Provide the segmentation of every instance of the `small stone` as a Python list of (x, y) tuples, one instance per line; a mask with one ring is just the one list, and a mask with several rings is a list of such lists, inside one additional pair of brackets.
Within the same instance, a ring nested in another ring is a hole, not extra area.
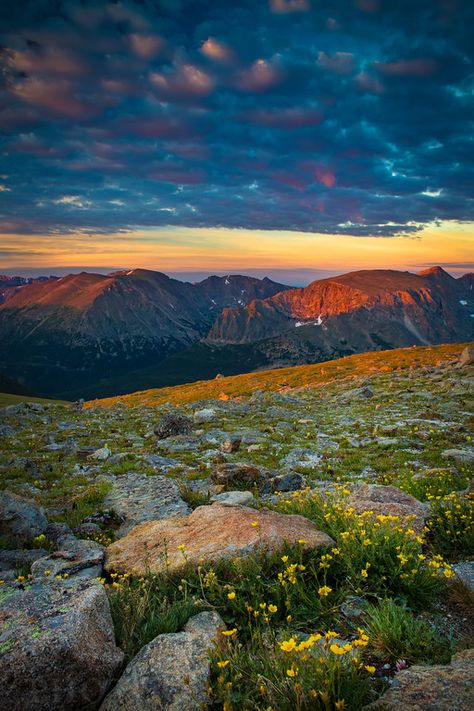
[(100, 461), (104, 461), (108, 459), (111, 455), (112, 454), (111, 450), (107, 447), (103, 447), (96, 450), (91, 454), (88, 456), (92, 459), (94, 459)]
[(218, 494), (211, 497), (211, 502), (216, 502), (222, 505), (229, 506), (234, 506), (238, 505), (243, 506), (248, 506), (255, 503), (255, 498), (251, 492), (247, 491), (238, 491), (229, 491)]
[(471, 346), (466, 346), (462, 352), (459, 361), (459, 366), (464, 367), (474, 364), (474, 348)]
[(221, 446), (221, 450), (225, 453), (233, 453), (239, 450), (242, 440), (242, 438), (238, 436), (230, 436), (223, 442)]
[(194, 422), (197, 424), (202, 424), (210, 422), (215, 419), (216, 415), (216, 411), (211, 408), (205, 408), (200, 410), (199, 410), (194, 413)]
[(451, 449), (445, 450), (440, 454), (444, 458), (448, 458), (453, 459), (461, 463), (470, 463), (474, 461), (474, 448), (464, 449), (456, 449)]
[(264, 478), (264, 473), (261, 468), (254, 465), (250, 465), (241, 463), (222, 463), (211, 474), (211, 479), (213, 483), (228, 486), (249, 485), (254, 484), (260, 481)]

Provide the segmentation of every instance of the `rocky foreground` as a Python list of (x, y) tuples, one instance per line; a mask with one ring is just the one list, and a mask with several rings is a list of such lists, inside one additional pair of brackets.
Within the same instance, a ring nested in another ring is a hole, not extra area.
[(450, 347), (405, 350), (341, 360), (339, 365), (324, 364), (317, 382), (307, 383), (304, 369), (285, 370), (226, 379), (205, 387), (168, 389), (165, 397), (137, 393), (121, 400), (74, 405), (14, 404), (0, 411), (0, 580), (0, 700), (12, 711), (194, 709), (358, 709), (362, 708), (460, 710), (473, 708), (474, 584), (473, 443), (474, 348)]

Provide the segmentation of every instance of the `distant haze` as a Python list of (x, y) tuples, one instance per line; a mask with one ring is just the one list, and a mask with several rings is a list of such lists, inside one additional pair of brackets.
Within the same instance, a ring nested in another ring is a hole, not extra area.
[[(223, 276), (230, 274), (239, 274), (262, 278), (267, 277), (275, 281), (292, 286), (305, 286), (316, 280), (326, 278), (361, 269), (349, 266), (341, 269), (247, 269), (249, 268), (209, 271), (175, 271), (161, 270), (155, 267), (149, 267), (155, 271), (161, 271), (171, 277), (183, 281), (187, 281), (192, 283), (200, 281), (212, 275)], [(128, 268), (121, 266), (71, 266), (44, 268), (19, 268), (2, 269), (0, 264), (0, 274), (28, 277), (45, 276), (61, 276), (83, 272), (106, 274)], [(463, 264), (441, 264), (452, 276), (457, 277), (474, 270), (474, 263), (467, 263)], [(416, 272), (434, 265), (421, 263), (415, 265), (403, 266), (399, 269)]]

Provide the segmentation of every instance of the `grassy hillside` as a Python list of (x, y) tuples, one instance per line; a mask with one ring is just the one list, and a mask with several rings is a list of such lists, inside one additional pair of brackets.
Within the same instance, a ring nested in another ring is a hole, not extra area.
[(0, 408), (6, 407), (10, 405), (15, 405), (22, 402), (30, 402), (46, 404), (65, 404), (65, 401), (61, 400), (56, 400), (36, 397), (32, 397), (27, 395), (17, 395), (8, 393), (4, 393), (0, 392)]
[(437, 366), (458, 358), (466, 344), (450, 344), (440, 346), (414, 347), (354, 355), (324, 363), (256, 372), (158, 389), (145, 390), (113, 398), (90, 401), (87, 406), (112, 406), (119, 400), (129, 406), (143, 405), (156, 406), (169, 402), (175, 405), (193, 402), (203, 399), (224, 399), (245, 396), (257, 390), (275, 391), (307, 387), (316, 388), (329, 385), (333, 381), (373, 375), (375, 373), (391, 372), (426, 366)]

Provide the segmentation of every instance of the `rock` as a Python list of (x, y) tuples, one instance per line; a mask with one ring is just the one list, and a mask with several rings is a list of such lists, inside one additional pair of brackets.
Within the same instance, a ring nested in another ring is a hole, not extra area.
[(467, 561), (462, 561), (453, 565), (452, 567), (458, 578), (470, 592), (474, 595), (474, 560)]
[(163, 415), (155, 426), (153, 432), (159, 439), (163, 439), (180, 435), (187, 435), (192, 433), (192, 420), (186, 416), (174, 411), (172, 411)]
[[(138, 526), (124, 538), (111, 544), (106, 550), (106, 570), (120, 573), (125, 572), (142, 576), (148, 569), (154, 573), (179, 570), (187, 563), (197, 564), (201, 561), (215, 561), (219, 559), (245, 555), (261, 546), (276, 550), (285, 541), (292, 543), (304, 539), (306, 547), (311, 548), (333, 544), (332, 539), (324, 533), (320, 532), (313, 523), (299, 515), (285, 515), (264, 509), (259, 511), (241, 506), (230, 507), (216, 503), (211, 506), (197, 507), (190, 516), (146, 523)], [(177, 549), (183, 544), (184, 550)]]
[(77, 539), (74, 535), (68, 535), (58, 539), (57, 544), (58, 549), (52, 553), (35, 561), (31, 567), (31, 572), (34, 578), (48, 583), (56, 581), (56, 576), (62, 576), (67, 575), (67, 584), (76, 584), (78, 580), (91, 580), (100, 576), (102, 572), (102, 566), (104, 558), (104, 547), (94, 541)]
[(211, 480), (216, 484), (221, 484), (227, 486), (250, 485), (260, 482), (265, 476), (264, 471), (258, 466), (240, 463), (222, 463), (211, 474)]
[(23, 498), (7, 491), (4, 491), (0, 493), (0, 535), (4, 536), (12, 541), (16, 543), (25, 543), (44, 532), (48, 524), (43, 508), (39, 506), (34, 502)]
[(355, 399), (370, 399), (374, 396), (374, 392), (370, 386), (362, 386), (364, 387), (355, 388), (342, 393), (341, 397), (341, 401), (346, 402)]
[(155, 711), (160, 708), (169, 711), (198, 711), (208, 704), (207, 688), (209, 684), (210, 664), (209, 654), (218, 638), (220, 629), (226, 629), (223, 621), (216, 612), (203, 612), (188, 621), (182, 632), (171, 634), (162, 634), (143, 647), (128, 666), (116, 686), (109, 694), (100, 708), (100, 711)]
[(466, 346), (462, 352), (459, 360), (459, 364), (461, 367), (465, 367), (469, 365), (474, 365), (474, 348), (471, 346)]
[(178, 466), (183, 466), (179, 460), (154, 454), (148, 454), (143, 457), (143, 459), (146, 463), (157, 469), (167, 469)]
[(320, 454), (309, 449), (301, 448), (296, 448), (290, 452), (281, 460), (281, 464), (286, 467), (293, 468), (311, 469), (317, 466), (322, 458)]
[(102, 586), (97, 583), (74, 589), (66, 589), (61, 586), (34, 585), (26, 590), (7, 588), (0, 603), (0, 618), (3, 624), (1, 639), (0, 694), (2, 708), (12, 711), (63, 711), (67, 709), (97, 709), (122, 663), (123, 653), (116, 647), (112, 620), (107, 595)]
[(205, 408), (194, 412), (194, 422), (197, 424), (204, 424), (210, 422), (215, 419), (216, 415), (216, 411), (211, 408)]
[(300, 473), (294, 472), (288, 472), (288, 473), (276, 476), (267, 480), (261, 488), (261, 492), (265, 494), (269, 493), (273, 493), (278, 491), (285, 492), (298, 490), (304, 488), (306, 482), (304, 478)]
[(390, 689), (377, 701), (365, 707), (365, 709), (389, 711), (463, 711), (474, 708), (474, 649), (469, 649), (456, 654), (449, 665), (438, 665), (428, 666), (416, 665), (400, 672), (396, 676)]
[(73, 535), (71, 528), (65, 523), (49, 523), (47, 527), (44, 532), (47, 538), (48, 539), (54, 542), (56, 542), (64, 536)]
[(89, 455), (89, 458), (94, 459), (100, 461), (104, 461), (108, 459), (111, 455), (112, 454), (111, 450), (107, 447), (103, 447), (96, 450)]
[(461, 463), (470, 463), (474, 461), (474, 448), (470, 448), (468, 449), (451, 449), (445, 450), (440, 454), (444, 458), (450, 458), (455, 460)]
[(399, 516), (402, 520), (410, 516), (415, 517), (410, 525), (418, 530), (422, 530), (428, 511), (427, 506), (418, 501), (416, 498), (393, 486), (385, 486), (365, 483), (356, 489), (348, 498), (348, 504), (354, 508), (356, 512), (360, 514), (366, 511), (372, 511), (376, 515), (386, 515)]
[(101, 528), (98, 524), (90, 522), (85, 522), (78, 525), (74, 530), (74, 535), (79, 536), (92, 536), (95, 534), (101, 534)]
[(233, 453), (237, 451), (240, 447), (242, 440), (241, 436), (233, 435), (224, 440), (221, 446), (222, 452), (227, 453)]
[(48, 551), (44, 549), (33, 549), (29, 550), (21, 549), (16, 550), (0, 549), (0, 571), (11, 570), (16, 570), (24, 567), (29, 567), (32, 563), (38, 559), (48, 555)]
[(135, 526), (146, 521), (156, 520), (171, 516), (182, 516), (187, 514), (190, 510), (186, 503), (182, 500), (178, 487), (172, 480), (160, 475), (154, 475), (150, 476), (133, 474), (107, 478), (112, 484), (112, 490), (104, 497), (103, 509), (113, 509), (121, 518), (123, 523), (115, 534), (122, 537)]
[(211, 502), (216, 502), (226, 506), (248, 506), (255, 503), (255, 498), (251, 492), (247, 491), (236, 491), (222, 492), (211, 497)]

